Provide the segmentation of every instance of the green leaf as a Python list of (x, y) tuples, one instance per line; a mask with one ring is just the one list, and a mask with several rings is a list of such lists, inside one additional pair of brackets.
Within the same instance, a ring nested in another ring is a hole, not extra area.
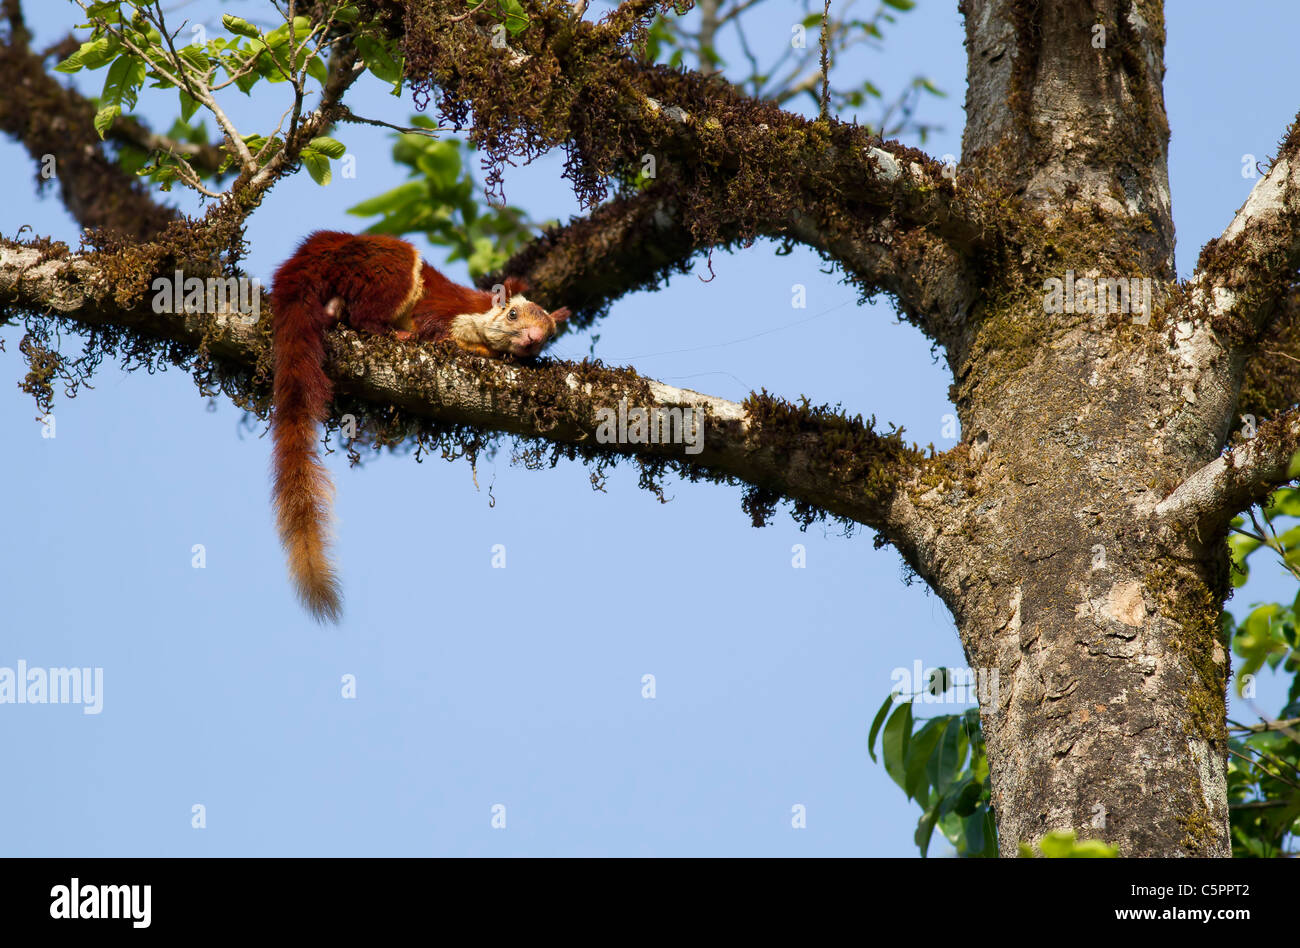
[(1073, 849), (1075, 844), (1076, 835), (1074, 831), (1051, 831), (1040, 840), (1039, 847), (1045, 857), (1052, 858), (1068, 857)]
[(212, 59), (207, 50), (197, 45), (190, 45), (177, 50), (180, 57), (197, 71), (204, 72), (210, 67)]
[(55, 70), (67, 74), (73, 74), (81, 70), (83, 67), (81, 49), (74, 52), (55, 67)]
[(914, 836), (914, 842), (919, 848), (922, 858), (927, 858), (928, 849), (936, 822), (939, 817), (938, 801), (923, 813)]
[(181, 109), (181, 120), (188, 123), (196, 112), (199, 106), (198, 102), (194, 99), (183, 89), (178, 89)]
[(55, 67), (57, 71), (70, 74), (78, 71), (83, 68), (95, 69), (100, 67), (110, 59), (116, 45), (114, 41), (107, 37), (84, 42), (79, 49)]
[(904, 702), (892, 714), (885, 726), (882, 738), (882, 752), (883, 762), (887, 772), (901, 788), (906, 789), (906, 776), (905, 765), (907, 749), (910, 742), (912, 727), (912, 702)]
[(886, 699), (878, 711), (871, 725), (868, 738), (868, 750), (873, 762), (877, 760), (874, 749), (875, 739), (895, 702), (898, 692), (893, 692)]
[(984, 841), (984, 846), (981, 852), (977, 853), (968, 847), (967, 856), (980, 855), (992, 858), (998, 856), (996, 822), (992, 810), (986, 807), (983, 810), (983, 828), (982, 833)]
[(265, 35), (264, 40), (268, 47), (272, 49), (278, 49), (288, 42), (289, 38), (289, 23), (284, 23), (274, 29)]
[(302, 162), (318, 185), (324, 186), (330, 183), (332, 176), (329, 159), (320, 153), (305, 148), (301, 156)]
[(951, 788), (964, 761), (967, 744), (961, 720), (958, 716), (944, 716), (945, 723), (942, 739), (931, 756), (927, 768), (927, 775), (929, 782), (940, 796), (946, 795)]
[(947, 718), (935, 718), (926, 722), (924, 726), (912, 736), (907, 749), (904, 768), (905, 776), (905, 793), (910, 798), (918, 796), (923, 787), (929, 760), (937, 745), (942, 738), (948, 722)]
[(1265, 510), (1265, 514), (1270, 518), (1281, 515), (1300, 517), (1300, 490), (1293, 488), (1282, 488), (1273, 494)]
[(123, 54), (114, 62), (107, 73), (100, 101), (105, 104), (116, 105), (125, 104), (127, 109), (134, 109), (137, 101), (137, 93), (145, 78), (146, 67), (143, 61), (130, 54)]
[(1238, 677), (1242, 678), (1259, 670), (1269, 655), (1279, 647), (1272, 633), (1273, 621), (1281, 616), (1284, 610), (1280, 604), (1270, 603), (1256, 607), (1238, 628), (1233, 640), (1233, 651), (1245, 660), (1238, 672)]
[(495, 247), (492, 241), (487, 238), (480, 238), (474, 241), (474, 252), (468, 256), (468, 265), (471, 275), (476, 277), (482, 274), (499, 268), (505, 261), (505, 255)]
[(120, 5), (121, 0), (101, 0), (101, 2), (92, 3), (85, 11), (88, 17), (104, 19), (108, 22), (115, 23), (120, 22), (121, 18)]
[(95, 129), (102, 141), (115, 119), (121, 114), (121, 105), (113, 104), (104, 107), (98, 110), (94, 118), (93, 123)]
[(1244, 567), (1246, 558), (1262, 545), (1261, 541), (1253, 537), (1238, 533), (1230, 533), (1228, 541), (1234, 560)]
[[(264, 37), (267, 46), (272, 49), (277, 49), (289, 43), (291, 34), (290, 24), (286, 22), (275, 28)], [(292, 36), (295, 41), (300, 41), (309, 35), (312, 28), (310, 20), (304, 16), (296, 16), (293, 21), (292, 28)]]
[(906, 12), (915, 8), (915, 0), (882, 0), (883, 4), (894, 9)]
[(461, 177), (461, 159), (457, 143), (453, 141), (444, 141), (427, 145), (423, 154), (416, 160), (417, 167), (442, 189), (453, 189)]
[(363, 35), (356, 37), (355, 44), (367, 68), (378, 78), (386, 82), (398, 82), (401, 77), (401, 67), (398, 60), (393, 57), (385, 46), (369, 36)]
[(977, 779), (970, 779), (955, 785), (950, 792), (950, 807), (953, 813), (964, 818), (978, 811), (983, 797), (983, 783)]
[(332, 159), (342, 158), (346, 151), (345, 145), (332, 137), (321, 136), (312, 139), (306, 147), (322, 153)]
[(223, 26), (230, 32), (242, 36), (252, 38), (260, 37), (260, 30), (251, 23), (239, 17), (228, 14), (223, 14), (222, 19)]
[(966, 844), (966, 854), (982, 853), (986, 846), (984, 829), (987, 812), (977, 810), (963, 820), (963, 827)]
[[(1118, 855), (1118, 847), (1111, 846), (1100, 840), (1092, 839), (1077, 841), (1075, 831), (1050, 831), (1039, 841), (1038, 846), (1044, 856), (1048, 858), (1110, 858)], [(1021, 843), (1021, 852), (1023, 856), (1027, 848)]]
[(378, 214), (389, 214), (401, 207), (428, 198), (428, 190), (426, 182), (419, 180), (407, 182), (385, 193), (366, 200), (348, 209), (348, 213), (360, 216), (368, 216)]
[(501, 9), (504, 16), (504, 22), (508, 32), (516, 34), (527, 28), (529, 21), (528, 17), (518, 0), (501, 0)]
[(252, 88), (263, 78), (259, 70), (246, 73), (236, 78), (235, 83), (236, 87), (246, 95), (250, 93)]
[(1115, 858), (1118, 854), (1118, 847), (1109, 845), (1099, 839), (1090, 839), (1077, 842), (1069, 855), (1074, 858)]

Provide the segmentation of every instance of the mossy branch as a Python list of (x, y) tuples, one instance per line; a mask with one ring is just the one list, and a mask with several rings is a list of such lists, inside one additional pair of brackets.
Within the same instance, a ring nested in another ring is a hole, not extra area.
[[(861, 127), (830, 120), (811, 120), (744, 94), (718, 76), (682, 72), (646, 63), (636, 51), (638, 24), (661, 3), (629, 4), (598, 25), (573, 18), (567, 9), (553, 4), (528, 3), (529, 25), (502, 46), (484, 23), (456, 17), (462, 7), (448, 0), (373, 3), (375, 15), (391, 33), (405, 35), (406, 76), (418, 98), (437, 95), (439, 108), (450, 124), (468, 126), (470, 139), (485, 151), (490, 193), (500, 188), (505, 164), (563, 146), (569, 157), (565, 170), (583, 204), (597, 208), (614, 186), (620, 200), (605, 217), (640, 250), (661, 239), (667, 246), (653, 257), (671, 268), (691, 253), (763, 237), (810, 243), (841, 264), (866, 292), (901, 289), (906, 281), (874, 281), (862, 257), (842, 259), (845, 249), (872, 239), (871, 225), (885, 223), (944, 242), (955, 259), (970, 260), (1002, 232), (1000, 209), (923, 152), (875, 137)], [(902, 303), (941, 342), (935, 325), (950, 322), (954, 313), (924, 314), (920, 298)], [(640, 234), (614, 216), (641, 207)], [(664, 211), (664, 195), (672, 197), (671, 219), (666, 224), (651, 211)], [(558, 291), (572, 282), (551, 274), (544, 278)], [(583, 234), (612, 247), (613, 243), (588, 228)], [(641, 286), (642, 272), (628, 286)]]
[(1259, 180), (1222, 235), (1204, 246), (1189, 288), (1192, 309), (1208, 317), (1218, 334), (1231, 346), (1253, 343), (1262, 335), (1267, 338), (1269, 325), (1278, 323), (1278, 313), (1285, 314), (1287, 298), (1300, 269), (1300, 115), (1287, 131), (1268, 173)]
[[(329, 370), (341, 398), (380, 410), (395, 408), (410, 417), (571, 446), (587, 457), (626, 456), (676, 467), (687, 477), (741, 481), (766, 497), (786, 498), (803, 508), (815, 508), (877, 529), (907, 555), (925, 533), (907, 492), (920, 492), (928, 460), (896, 431), (877, 433), (871, 424), (825, 409), (791, 405), (764, 393), (739, 404), (663, 384), (626, 369), (612, 369), (596, 364), (544, 360), (532, 365), (485, 360), (442, 346), (412, 344), (338, 329), (329, 336)], [(113, 253), (74, 255), (62, 250), (0, 240), (0, 305), (21, 311), (52, 314), (71, 325), (91, 329), (107, 326), (168, 345), (169, 360), (202, 355), (252, 379), (268, 364), (268, 313), (259, 322), (234, 310), (188, 314), (156, 313), (143, 289), (123, 298), (113, 278), (126, 264)], [(704, 420), (698, 452), (687, 453), (685, 443), (601, 443), (600, 426), (622, 402), (630, 408), (695, 409)], [(136, 274), (136, 287), (150, 286), (150, 274)]]
[[(552, 306), (567, 305), (574, 313), (573, 325), (584, 326), (601, 316), (613, 301), (632, 292), (660, 289), (671, 274), (688, 270), (694, 258), (713, 249), (745, 244), (740, 227), (726, 224), (708, 241), (699, 240), (690, 227), (691, 209), (684, 207), (672, 183), (665, 183), (605, 203), (592, 212), (551, 229), (521, 249), (501, 270), (478, 281), (487, 289), (507, 274), (527, 277), (537, 300)], [(865, 222), (854, 235), (826, 232), (807, 216), (795, 215), (780, 225), (760, 227), (760, 236), (774, 241), (802, 243), (839, 264), (864, 294), (886, 292), (909, 321), (954, 351), (960, 351), (961, 331), (976, 298), (977, 288), (968, 258), (921, 227), (908, 228), (889, 218), (874, 226)]]

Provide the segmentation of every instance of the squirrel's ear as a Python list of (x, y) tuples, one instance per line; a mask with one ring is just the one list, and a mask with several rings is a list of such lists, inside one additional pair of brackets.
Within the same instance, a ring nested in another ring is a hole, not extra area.
[(513, 296), (527, 293), (529, 289), (529, 284), (527, 280), (517, 277), (509, 276), (504, 279), (503, 284), (508, 298)]
[(567, 307), (563, 307), (550, 312), (550, 316), (557, 324), (567, 319), (572, 315), (570, 309)]

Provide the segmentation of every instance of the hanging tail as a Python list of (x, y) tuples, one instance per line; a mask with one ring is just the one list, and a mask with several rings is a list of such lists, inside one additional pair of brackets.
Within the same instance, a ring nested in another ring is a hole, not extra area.
[(329, 553), (329, 523), (333, 489), (327, 472), (320, 460), (316, 444), (318, 424), (324, 419), (333, 384), (324, 371), (324, 330), (339, 318), (338, 300), (320, 304), (318, 292), (302, 292), (290, 261), (277, 275), (273, 291), (274, 412), (272, 422), (273, 456), (273, 498), (281, 541), (287, 553), (289, 569), (301, 601), (318, 621), (338, 621), (341, 614), (341, 591)]

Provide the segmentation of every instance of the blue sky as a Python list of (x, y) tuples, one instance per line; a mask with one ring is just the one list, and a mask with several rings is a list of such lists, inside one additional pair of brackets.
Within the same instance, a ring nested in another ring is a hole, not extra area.
[[(764, 531), (751, 528), (736, 487), (669, 482), (667, 505), (637, 487), (634, 467), (617, 468), (600, 494), (579, 464), (534, 472), (508, 464), (508, 448), (473, 474), (466, 464), (382, 455), (355, 469), (332, 455), (346, 616), (340, 627), (318, 628), (295, 603), (273, 527), (268, 496), (269, 443), (226, 401), (207, 402), (183, 372), (125, 374), (107, 365), (75, 400), (56, 399), (56, 438), (43, 438), (33, 400), (15, 388), (24, 373), (17, 327), (0, 329), (0, 422), (8, 447), (0, 484), (8, 509), (0, 563), (0, 665), (103, 667), (103, 713), (85, 716), (77, 706), (0, 706), (0, 741), (9, 762), (0, 789), (0, 854), (30, 855), (910, 855), (917, 811), (866, 753), (866, 731), (898, 667), (963, 663), (948, 610), (918, 582), (906, 587), (898, 555), (872, 549), (871, 534), (815, 527), (802, 535), (784, 512)], [(596, 355), (674, 384), (737, 400), (758, 387), (792, 398), (802, 394), (906, 427), (909, 438), (941, 447), (948, 377), (917, 330), (898, 324), (887, 302), (862, 307), (813, 254), (761, 245), (713, 258), (714, 282), (681, 275), (664, 290), (624, 298), (597, 327)], [(1170, 3), (1166, 95), (1172, 129), (1171, 173), (1181, 275), (1246, 197), (1242, 155), (1266, 159), (1299, 107), (1300, 66), (1290, 45), (1300, 26), (1300, 8), (1284, 3)], [(358, 177), (319, 188), (304, 174), (280, 184), (249, 222), (247, 270), (265, 280), (307, 230), (366, 226), (344, 209), (401, 182), (382, 129), (347, 127), (338, 134), (357, 158)], [(926, 150), (960, 155), (964, 74), (961, 23), (953, 2), (921, 1), (877, 52), (860, 46), (838, 67), (891, 92), (922, 71), (949, 95), (925, 101), (921, 118), (945, 126)], [(0, 170), (9, 184), (2, 230), (11, 237), (21, 225), (75, 243), (78, 228), (53, 196), (34, 196), (34, 166), (16, 144), (0, 142)], [(576, 212), (554, 155), (507, 176), (507, 197), (542, 219)], [(750, 41), (775, 50), (788, 39), (792, 5), (775, 0), (760, 7)], [(76, 20), (71, 3), (28, 3), (38, 41), (53, 42)], [(369, 82), (351, 102), (357, 112), (401, 123), (412, 107)], [(256, 100), (234, 99), (235, 122), (254, 130), (285, 105), (263, 85)], [(1265, 567), (1232, 605), (1294, 593), (1294, 585)], [(550, 354), (579, 359), (591, 348), (590, 333), (564, 336)], [(145, 93), (142, 111), (165, 127), (174, 98)], [(1282, 689), (1265, 678), (1260, 703), (1275, 711)], [(256, 20), (263, 5), (244, 1), (223, 8)], [(793, 283), (808, 286), (808, 309), (791, 309)], [(505, 544), (507, 568), (491, 568), (492, 545)], [(807, 829), (790, 828), (795, 804), (807, 807)], [(807, 568), (790, 566), (795, 543), (806, 545)], [(193, 805), (205, 807), (207, 828), (191, 828)], [(356, 698), (341, 697), (343, 676), (356, 676)], [(205, 546), (206, 568), (191, 567), (193, 545)], [(491, 827), (494, 805), (505, 805), (506, 828)], [(655, 675), (656, 698), (641, 697), (645, 674)]]

